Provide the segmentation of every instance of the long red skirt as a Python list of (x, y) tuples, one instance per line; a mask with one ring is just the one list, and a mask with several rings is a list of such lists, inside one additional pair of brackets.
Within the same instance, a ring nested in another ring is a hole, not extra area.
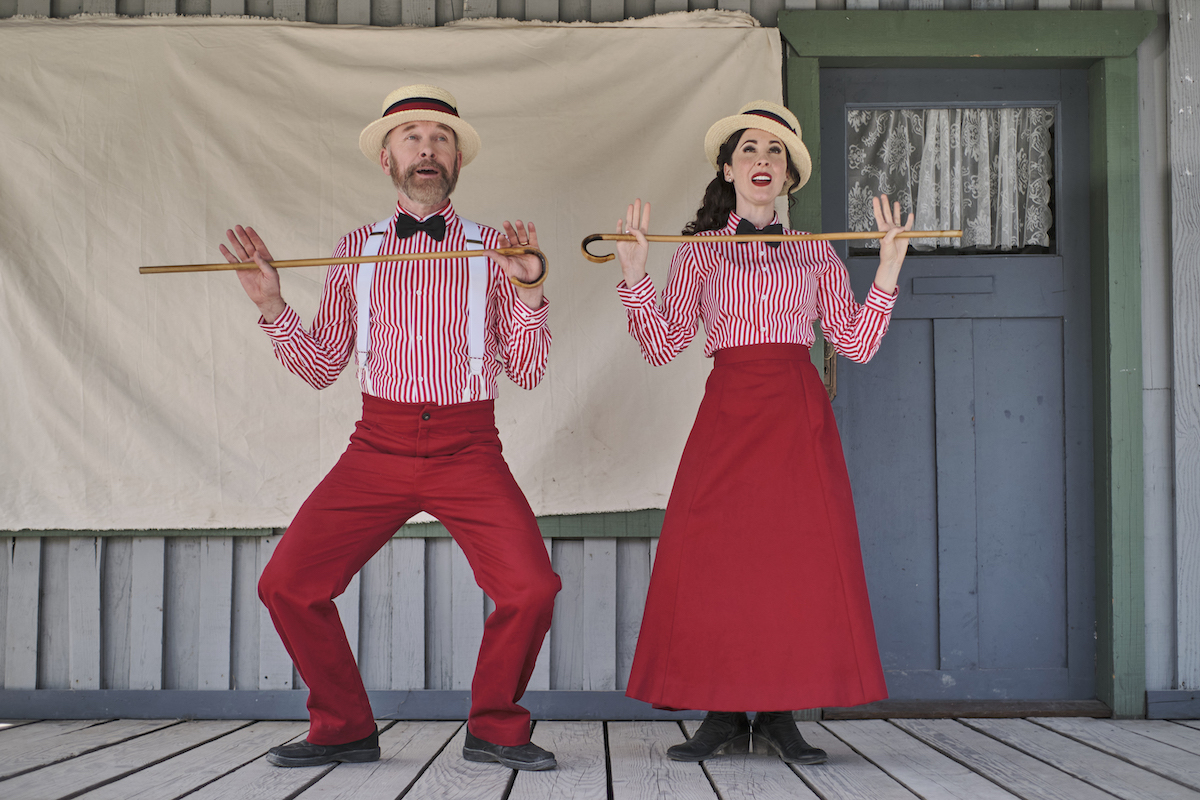
[(875, 638), (848, 475), (833, 413), (822, 382), (803, 345), (769, 344), (718, 350), (699, 412), (685, 448), (667, 508), (654, 566), (627, 694), (661, 708), (719, 711), (773, 711), (869, 703), (887, 696)]

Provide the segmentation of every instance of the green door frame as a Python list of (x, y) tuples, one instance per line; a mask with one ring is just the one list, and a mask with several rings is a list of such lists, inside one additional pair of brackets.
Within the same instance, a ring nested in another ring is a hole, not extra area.
[(798, 194), (790, 217), (794, 229), (821, 231), (819, 72), (821, 67), (894, 68), (1088, 68), (1089, 93), (1092, 310), (1097, 661), (1096, 694), (1119, 718), (1145, 717), (1144, 571), (1140, 256), (1137, 46), (1158, 24), (1153, 11), (783, 11), (777, 24), (788, 45), (785, 68), (787, 104), (797, 116), (815, 165), (808, 186)]

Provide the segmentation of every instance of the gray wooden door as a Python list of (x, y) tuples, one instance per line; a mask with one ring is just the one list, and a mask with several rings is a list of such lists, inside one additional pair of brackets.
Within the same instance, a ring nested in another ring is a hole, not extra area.
[[(838, 362), (838, 392), (834, 405), (852, 481), (878, 640), (890, 693), (896, 699), (1081, 699), (1094, 697), (1093, 514), (1088, 230), (1088, 123), (1086, 74), (1082, 71), (903, 70), (823, 70), (821, 77), (822, 204), (824, 230), (847, 229), (846, 106), (1038, 105), (1055, 108), (1054, 248), (1047, 255), (907, 256), (893, 320), (880, 352), (868, 365)], [(877, 257), (846, 258), (860, 302), (874, 277)]]

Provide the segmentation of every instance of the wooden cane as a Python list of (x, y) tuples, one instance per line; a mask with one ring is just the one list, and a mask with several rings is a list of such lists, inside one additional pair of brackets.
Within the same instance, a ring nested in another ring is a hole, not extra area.
[[(753, 234), (731, 235), (644, 235), (649, 242), (773, 242), (883, 239), (887, 232), (875, 231), (865, 232), (838, 232), (811, 234)], [(605, 233), (607, 234), (592, 234), (583, 239), (581, 246), (584, 257), (595, 263), (602, 263), (612, 260), (616, 255), (594, 255), (588, 251), (588, 245), (595, 241), (637, 241), (632, 234)], [(940, 231), (901, 231), (895, 238), (961, 238), (962, 230), (942, 230)]]
[[(475, 250), (408, 254), (385, 254), (370, 256), (284, 260), (267, 262), (276, 269), (298, 267), (386, 262), (435, 260), (475, 257), (486, 251)], [(258, 265), (254, 261), (246, 262), (185, 265), (144, 266), (139, 268), (139, 274), (151, 274), (259, 269)], [(494, 248), (490, 251), (505, 256), (536, 255), (541, 263), (541, 273), (534, 282), (526, 283), (510, 276), (509, 281), (520, 288), (535, 288), (543, 284), (548, 274), (548, 262), (543, 252), (532, 246)]]

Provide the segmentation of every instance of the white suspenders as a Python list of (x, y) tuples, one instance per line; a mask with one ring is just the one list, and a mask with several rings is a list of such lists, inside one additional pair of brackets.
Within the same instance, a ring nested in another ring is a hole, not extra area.
[[(483, 397), (483, 371), (487, 282), (487, 257), (474, 255), (468, 259), (467, 322), (469, 367), (461, 402), (469, 402)], [(357, 374), (364, 394), (373, 394), (368, 366), (370, 351), (370, 293), (375, 270), (375, 263), (360, 264), (355, 283), (355, 295), (357, 308), (356, 339)], [(390, 217), (375, 224), (361, 252), (362, 256), (377, 256), (385, 236), (394, 219)], [(467, 250), (484, 250), (479, 224), (460, 217), (464, 232)]]

